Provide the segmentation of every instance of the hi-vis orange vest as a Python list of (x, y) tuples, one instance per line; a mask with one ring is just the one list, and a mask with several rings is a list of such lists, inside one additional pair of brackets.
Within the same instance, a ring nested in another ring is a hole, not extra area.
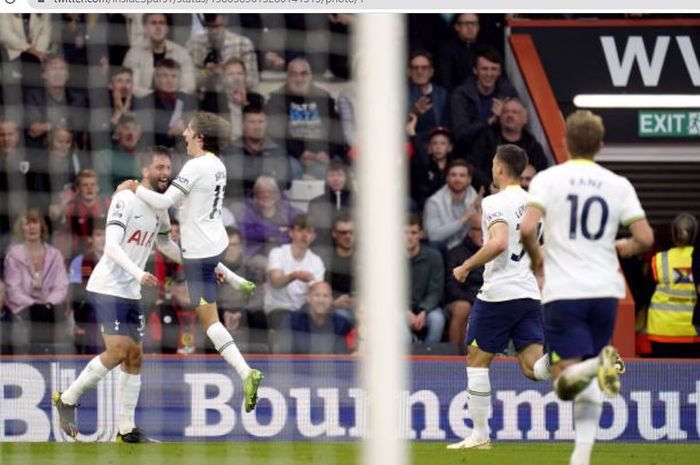
[(657, 253), (652, 260), (652, 271), (657, 285), (649, 306), (647, 321), (647, 330), (649, 339), (656, 342), (683, 343), (700, 342), (700, 337), (692, 322), (692, 315), (696, 300), (696, 292), (691, 270), (693, 246), (675, 247), (663, 252)]

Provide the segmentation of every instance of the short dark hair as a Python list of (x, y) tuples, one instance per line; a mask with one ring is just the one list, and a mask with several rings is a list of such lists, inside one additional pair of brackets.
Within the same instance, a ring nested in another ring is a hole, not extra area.
[(227, 236), (237, 235), (238, 237), (242, 239), (243, 237), (241, 230), (240, 230), (234, 226), (228, 226), (224, 229), (226, 230)]
[(176, 61), (170, 58), (163, 58), (156, 63), (155, 68), (165, 68), (174, 70), (179, 71), (181, 71), (181, 65)]
[(429, 61), (431, 67), (434, 66), (434, 61), (432, 53), (426, 50), (421, 49), (417, 50), (416, 50), (411, 53), (408, 61), (409, 65), (412, 60), (417, 57), (423, 57), (428, 61)]
[(230, 123), (218, 115), (208, 112), (197, 111), (193, 114), (190, 120), (190, 125), (195, 134), (202, 138), (203, 145), (203, 149), (216, 154), (227, 147), (230, 141), (230, 136), (231, 132)]
[(408, 226), (412, 226), (417, 225), (421, 230), (423, 229), (422, 218), (419, 214), (414, 212), (410, 212), (408, 216)]
[(348, 208), (343, 208), (337, 212), (334, 217), (333, 222), (333, 228), (339, 223), (345, 223), (354, 222), (352, 211)]
[(158, 155), (166, 156), (168, 159), (172, 159), (172, 155), (170, 149), (164, 146), (160, 145), (156, 145), (148, 148), (148, 149), (140, 153), (139, 157), (140, 159), (140, 166), (143, 167), (149, 166), (152, 162), (154, 157)]
[(117, 66), (113, 67), (109, 67), (109, 81), (111, 81), (115, 77), (121, 74), (128, 74), (133, 77), (133, 70), (130, 68), (123, 66)]
[(467, 169), (469, 176), (473, 176), (474, 166), (463, 159), (458, 158), (450, 161), (447, 166), (445, 173), (449, 173), (453, 168), (458, 167), (463, 167)]
[(249, 104), (244, 106), (242, 112), (244, 115), (247, 114), (255, 114), (266, 113), (264, 106), (257, 104)]
[(144, 13), (142, 19), (142, 24), (144, 24), (145, 25), (149, 17), (155, 15), (162, 15), (165, 17), (167, 25), (170, 26), (172, 21), (170, 15), (170, 14), (163, 13), (157, 12), (150, 12), (148, 13)]
[(206, 25), (210, 24), (214, 22), (218, 16), (222, 16), (227, 22), (227, 15), (222, 13), (206, 13), (204, 14), (203, 15), (203, 23)]
[(493, 63), (496, 63), (502, 66), (503, 64), (503, 60), (502, 56), (498, 50), (492, 47), (484, 47), (477, 51), (475, 57), (474, 63), (476, 66), (477, 60), (481, 57)]
[(293, 220), (291, 225), (291, 229), (299, 228), (300, 229), (312, 229), (316, 227), (310, 215), (302, 213), (295, 216)]
[(528, 163), (528, 157), (525, 150), (513, 144), (504, 144), (497, 147), (495, 157), (504, 165), (507, 170), (509, 175), (514, 178), (519, 178)]

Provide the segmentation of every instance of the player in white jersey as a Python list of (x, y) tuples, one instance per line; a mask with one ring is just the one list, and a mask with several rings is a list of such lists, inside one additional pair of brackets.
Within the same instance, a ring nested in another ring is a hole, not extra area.
[(539, 288), (527, 257), (520, 242), (519, 225), (529, 194), (520, 187), (520, 175), (529, 161), (524, 150), (512, 144), (498, 146), (492, 165), (493, 182), (500, 192), (483, 199), (482, 206), (482, 229), (484, 237), (484, 246), (453, 271), (453, 277), (463, 283), (471, 270), (485, 266), (483, 285), (479, 292), (472, 311), (465, 340), (467, 351), (468, 402), (470, 415), (474, 424), (472, 434), (460, 442), (449, 445), (447, 449), (490, 449), (488, 418), (492, 398), (489, 374), (489, 368), (495, 354), (504, 352), (507, 347), (509, 340), (513, 340), (522, 372), (527, 377), (534, 380), (550, 379), (548, 360), (543, 354), (544, 336)]
[[(101, 326), (106, 349), (99, 356), (94, 357), (66, 391), (54, 393), (53, 402), (58, 411), (62, 430), (71, 437), (77, 437), (78, 431), (75, 416), (75, 410), (79, 398), (86, 390), (94, 387), (106, 374), (117, 366), (121, 365), (118, 384), (118, 396), (121, 400), (118, 422), (117, 441), (135, 443), (152, 442), (141, 429), (134, 426), (134, 417), (141, 384), (140, 371), (142, 356), (142, 339), (145, 322), (140, 303), (142, 286), (156, 286), (156, 277), (144, 270), (154, 242), (163, 254), (180, 263), (181, 259), (179, 248), (169, 237), (170, 227), (167, 211), (153, 209), (128, 190), (119, 192), (113, 196), (106, 221), (106, 234), (104, 254), (97, 264), (87, 284), (88, 295)], [(141, 155), (141, 170), (144, 178), (152, 188), (162, 192), (168, 187), (171, 175), (171, 160), (167, 148), (155, 147)]]
[[(521, 224), (521, 235), (534, 270), (539, 272), (544, 264), (544, 283), (543, 296), (546, 340), (551, 359), (555, 391), (561, 400), (574, 400), (575, 446), (569, 465), (588, 465), (601, 413), (601, 390), (610, 397), (616, 396), (620, 388), (617, 363), (619, 356), (610, 343), (613, 332), (618, 299), (624, 296), (624, 281), (619, 269), (617, 253), (624, 257), (641, 253), (653, 245), (653, 235), (634, 189), (628, 180), (596, 164), (592, 159), (603, 146), (604, 126), (601, 118), (589, 111), (578, 110), (566, 119), (566, 141), (570, 160), (537, 174), (530, 185), (531, 198)], [(537, 243), (537, 225), (543, 217), (544, 227), (544, 253)], [(631, 238), (615, 240), (621, 224), (629, 227)]]
[(229, 142), (230, 127), (227, 121), (211, 113), (197, 112), (193, 116), (183, 134), (187, 147), (187, 153), (190, 157), (165, 193), (157, 193), (132, 181), (125, 182), (119, 187), (133, 189), (138, 197), (155, 208), (164, 209), (179, 205), (182, 251), (185, 275), (191, 301), (197, 305), (196, 310), (201, 325), (221, 355), (237, 372), (243, 381), (244, 405), (246, 411), (251, 411), (257, 403), (257, 390), (264, 376), (260, 371), (249, 367), (228, 331), (219, 320), (217, 309), (217, 272), (225, 275), (228, 281), (238, 285), (243, 291), (254, 289), (254, 284), (237, 276), (220, 262), (228, 245), (228, 236), (221, 217), (221, 212), (227, 178), (225, 166), (215, 154)]

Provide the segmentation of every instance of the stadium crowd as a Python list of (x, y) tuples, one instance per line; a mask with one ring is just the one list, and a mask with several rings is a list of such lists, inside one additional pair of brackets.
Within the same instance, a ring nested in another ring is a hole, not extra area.
[[(214, 112), (231, 123), (230, 146), (219, 155), (228, 169), (224, 214), (230, 242), (223, 263), (258, 286), (249, 298), (223, 285), (218, 302), (221, 319), (245, 352), (338, 354), (356, 352), (362, 341), (362, 312), (354, 302), (353, 263), (355, 240), (353, 160), (356, 156), (355, 86), (350, 79), (352, 66), (363, 54), (349, 55), (352, 14), (52, 14), (0, 14), (0, 249), (2, 256), (2, 353), (98, 353), (102, 343), (93, 308), (84, 295), (87, 281), (104, 248), (104, 220), (114, 189), (124, 180), (141, 178), (137, 155), (152, 145), (171, 151), (175, 173), (186, 160), (181, 135), (193, 110)], [(530, 162), (521, 179), (523, 185), (552, 163), (527, 127), (528, 112), (505, 74), (503, 56), (504, 15), (449, 14), (409, 15), (406, 132), (411, 215), (406, 227), (406, 249), (410, 262), (410, 306), (406, 310), (406, 339), (420, 345), (448, 343), (454, 352), (460, 351), (470, 310), (482, 281), (479, 272), (472, 272), (463, 286), (453, 280), (451, 270), (482, 246), (480, 200), (493, 191), (491, 164), (497, 145), (511, 143), (526, 149)], [(215, 350), (198, 328), (181, 266), (155, 251), (147, 268), (159, 279), (159, 287), (142, 299), (147, 322), (146, 351), (185, 354)], [(295, 185), (311, 182), (322, 187), (320, 196), (297, 203), (291, 196)], [(178, 240), (178, 217), (171, 218), (173, 240)]]

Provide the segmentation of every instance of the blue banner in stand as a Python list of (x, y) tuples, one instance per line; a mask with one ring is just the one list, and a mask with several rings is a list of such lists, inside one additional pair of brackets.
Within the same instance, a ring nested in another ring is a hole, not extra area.
[[(220, 358), (149, 358), (145, 361), (136, 421), (150, 436), (166, 441), (223, 441), (242, 440), (279, 441), (358, 440), (367, 434), (367, 397), (359, 385), (356, 361), (348, 359), (315, 359), (311, 360), (275, 359), (254, 360), (252, 364), (266, 373), (257, 410), (244, 413), (240, 379)], [(628, 362), (621, 396), (605, 402), (598, 438), (603, 441), (700, 441), (700, 363), (665, 362)], [(0, 441), (71, 441), (60, 432), (57, 416), (51, 406), (51, 392), (67, 388), (87, 362), (86, 358), (37, 359), (25, 358), (2, 358), (0, 364)], [(451, 441), (469, 434), (471, 427), (467, 406), (466, 378), (463, 360), (456, 359), (412, 360), (410, 389), (401, 396), (404, 408), (397, 427), (408, 440)], [(557, 401), (549, 382), (537, 383), (523, 378), (515, 361), (499, 361), (494, 364), (491, 376), (494, 398), (491, 420), (492, 438), (497, 441), (569, 441), (573, 439), (572, 404)], [(114, 441), (118, 414), (117, 369), (79, 400), (78, 419), (81, 441)]]

